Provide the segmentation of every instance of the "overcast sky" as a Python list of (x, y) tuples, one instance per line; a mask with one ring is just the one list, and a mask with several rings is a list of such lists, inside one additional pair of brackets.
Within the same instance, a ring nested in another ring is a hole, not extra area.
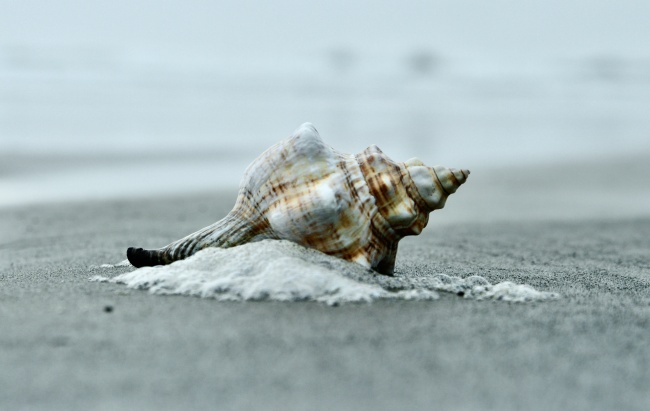
[(392, 53), (424, 48), (449, 56), (522, 60), (544, 58), (568, 58), (603, 54), (647, 58), (650, 54), (650, 3), (646, 0), (533, 0), (521, 1), (499, 0), (405, 0), (401, 1), (355, 0), (332, 0), (321, 2), (290, 0), (254, 1), (174, 0), (122, 0), (100, 1), (78, 0), (0, 0), (0, 45), (19, 46), (93, 46), (120, 49), (214, 54), (223, 56), (250, 55), (287, 57), (341, 47), (371, 53)]

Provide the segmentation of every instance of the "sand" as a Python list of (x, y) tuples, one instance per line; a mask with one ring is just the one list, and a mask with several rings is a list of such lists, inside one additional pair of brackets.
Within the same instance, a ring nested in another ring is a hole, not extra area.
[(183, 296), (160, 296), (118, 285), (88, 281), (92, 275), (112, 276), (132, 270), (128, 267), (93, 268), (89, 266), (122, 261), (127, 246), (159, 247), (224, 215), (233, 203), (232, 192), (227, 194), (129, 201), (86, 202), (2, 209), (0, 213), (0, 384), (0, 409), (221, 409), (309, 409), (580, 410), (647, 410), (650, 406), (650, 218), (525, 221), (433, 224), (420, 236), (404, 240), (398, 253), (397, 274), (442, 272), (463, 277), (479, 274), (493, 283), (508, 280), (561, 294), (558, 300), (525, 304), (468, 300), (443, 291), (436, 301), (385, 300), (333, 307), (315, 302), (226, 302)]

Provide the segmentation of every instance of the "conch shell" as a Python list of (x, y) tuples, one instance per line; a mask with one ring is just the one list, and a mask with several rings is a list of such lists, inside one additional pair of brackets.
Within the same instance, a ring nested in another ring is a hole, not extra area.
[(269, 148), (248, 167), (241, 181), (238, 196), (233, 210), (222, 220), (157, 250), (149, 250), (129, 248), (126, 256), (135, 267), (167, 264), (187, 257), (206, 247), (230, 247), (266, 239), (286, 239), (362, 265), (384, 274), (393, 274), (399, 240), (405, 236), (419, 234), (427, 224), (430, 212), (444, 207), (447, 197), (466, 181), (470, 171), (446, 168), (441, 166), (429, 167), (416, 158), (400, 163), (394, 162), (374, 144), (355, 156), (341, 153), (325, 144), (312, 124), (305, 123), (289, 138)]

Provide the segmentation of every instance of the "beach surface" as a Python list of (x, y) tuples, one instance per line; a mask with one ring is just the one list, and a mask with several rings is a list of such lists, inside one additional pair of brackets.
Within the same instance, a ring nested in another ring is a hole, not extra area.
[(470, 210), (473, 195), (491, 202), (485, 192), (459, 191), (442, 212), (435, 212), (424, 234), (400, 242), (396, 275), (441, 273), (463, 277), (480, 274), (491, 282), (510, 281), (561, 294), (558, 300), (523, 304), (470, 300), (444, 291), (436, 301), (383, 301), (335, 306), (311, 302), (225, 302), (186, 296), (159, 296), (117, 284), (90, 282), (95, 274), (110, 277), (130, 271), (131, 267), (99, 268), (100, 264), (120, 262), (128, 246), (158, 247), (224, 216), (233, 204), (235, 192), (177, 197), (50, 204), (1, 209), (0, 280), (0, 400), (1, 409), (97, 409), (298, 409), (593, 410), (646, 410), (650, 405), (650, 265), (650, 218), (623, 216), (578, 219), (526, 218), (459, 221), (451, 210)]

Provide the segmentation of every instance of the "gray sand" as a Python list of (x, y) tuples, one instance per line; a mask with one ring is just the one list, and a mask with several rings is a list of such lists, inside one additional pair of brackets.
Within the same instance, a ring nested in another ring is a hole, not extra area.
[(93, 275), (116, 275), (130, 268), (90, 269), (91, 265), (121, 262), (128, 246), (158, 247), (224, 216), (234, 201), (232, 192), (219, 196), (196, 196), (192, 198), (65, 204), (0, 210), (0, 409), (99, 409), (285, 409), (594, 410), (650, 410), (650, 219), (595, 219), (578, 222), (528, 221), (436, 224), (436, 217), (424, 235), (402, 241), (396, 272), (404, 276), (413, 270), (463, 276), (480, 274), (493, 283), (509, 280), (562, 294), (560, 301), (526, 304), (467, 300), (444, 292), (439, 300), (422, 302), (388, 301), (332, 307), (316, 303), (226, 303), (190, 297), (160, 297), (122, 286), (87, 281)]

